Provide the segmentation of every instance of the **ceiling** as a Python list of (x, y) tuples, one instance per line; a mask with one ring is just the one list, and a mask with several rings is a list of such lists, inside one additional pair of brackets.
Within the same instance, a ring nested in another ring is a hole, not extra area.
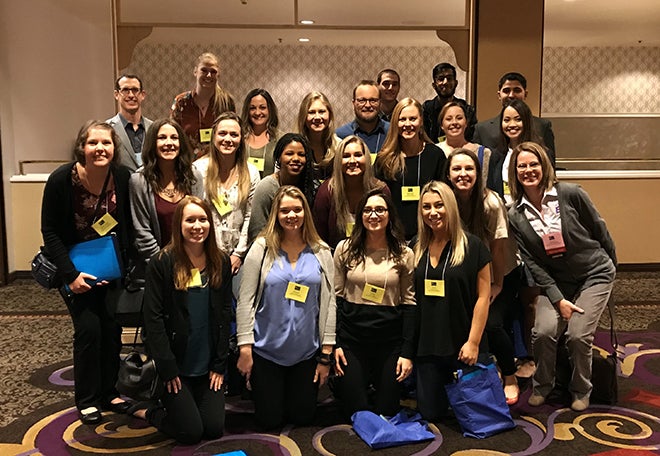
[[(218, 37), (217, 32), (223, 34), (223, 41), (228, 43), (255, 44), (297, 43), (299, 38), (309, 38), (312, 44), (334, 45), (377, 44), (388, 46), (417, 46), (439, 44), (435, 29), (464, 29), (469, 26), (468, 7), (470, 0), (408, 0), (402, 1), (346, 0), (185, 0), (118, 0), (119, 8), (119, 25), (154, 26), (165, 29), (182, 28), (197, 28), (202, 33), (212, 28), (214, 38)], [(545, 46), (660, 46), (660, 0), (545, 0)], [(302, 25), (298, 22), (305, 19), (315, 20), (314, 25)]]

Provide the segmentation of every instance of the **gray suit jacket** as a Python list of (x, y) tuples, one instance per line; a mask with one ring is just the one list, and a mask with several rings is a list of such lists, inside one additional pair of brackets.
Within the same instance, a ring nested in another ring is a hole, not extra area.
[[(120, 152), (120, 163), (128, 168), (133, 172), (140, 166), (135, 157), (130, 141), (119, 116), (119, 113), (106, 121), (115, 131), (119, 137), (121, 145), (119, 152)], [(143, 116), (142, 117), (146, 133), (152, 123), (152, 121)]]
[[(472, 142), (483, 145), (493, 151), (497, 151), (501, 154), (506, 155), (507, 150), (502, 150), (504, 146), (501, 137), (501, 129), (499, 123), (499, 115), (487, 120), (476, 124), (473, 135)], [(552, 130), (552, 125), (549, 120), (533, 116), (532, 120), (537, 134), (543, 139), (544, 145), (553, 164), (555, 163), (556, 153), (554, 138), (554, 134)]]

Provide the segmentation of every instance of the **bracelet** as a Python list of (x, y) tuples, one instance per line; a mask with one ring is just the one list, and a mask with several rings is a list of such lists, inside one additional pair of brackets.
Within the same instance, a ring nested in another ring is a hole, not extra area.
[(317, 363), (326, 366), (330, 366), (334, 365), (335, 361), (334, 356), (333, 358), (332, 354), (320, 353), (316, 358)]

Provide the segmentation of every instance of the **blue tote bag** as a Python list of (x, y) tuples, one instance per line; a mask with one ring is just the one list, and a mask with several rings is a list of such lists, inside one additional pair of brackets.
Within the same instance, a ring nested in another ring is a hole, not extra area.
[(435, 434), (429, 431), (425, 422), (421, 420), (421, 416), (417, 414), (410, 416), (403, 410), (389, 420), (386, 418), (369, 411), (358, 411), (352, 415), (353, 428), (363, 441), (373, 449), (378, 449), (435, 439)]
[(495, 364), (484, 364), (478, 363), (469, 369), (458, 369), (457, 374), (457, 379), (455, 383), (446, 384), (445, 387), (449, 401), (465, 437), (472, 437), (482, 439), (515, 427), (514, 423), (509, 410)]

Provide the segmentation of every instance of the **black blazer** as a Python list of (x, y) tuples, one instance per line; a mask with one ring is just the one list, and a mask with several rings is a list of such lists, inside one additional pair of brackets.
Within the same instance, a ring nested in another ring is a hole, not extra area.
[[(73, 189), (71, 175), (72, 169), (76, 162), (71, 162), (57, 168), (49, 177), (44, 189), (41, 211), (41, 228), (46, 255), (58, 267), (58, 275), (65, 284), (70, 283), (77, 278), (81, 271), (76, 270), (68, 255), (69, 248), (77, 242), (74, 218), (73, 197)], [(131, 172), (127, 167), (111, 165), (111, 170), (114, 182), (117, 204), (116, 218), (119, 225), (113, 230), (117, 233), (124, 264), (126, 265), (132, 250), (133, 229), (129, 203), (128, 184)]]
[[(143, 310), (147, 352), (155, 359), (158, 372), (163, 381), (168, 381), (177, 377), (186, 355), (189, 332), (189, 315), (187, 303), (187, 291), (174, 289), (174, 258), (170, 252), (162, 251), (153, 256), (147, 266)], [(209, 370), (224, 375), (228, 354), (232, 296), (231, 286), (232, 280), (231, 267), (229, 257), (223, 254), (222, 270), (223, 274), (221, 288), (210, 288), (210, 328), (211, 356)]]

